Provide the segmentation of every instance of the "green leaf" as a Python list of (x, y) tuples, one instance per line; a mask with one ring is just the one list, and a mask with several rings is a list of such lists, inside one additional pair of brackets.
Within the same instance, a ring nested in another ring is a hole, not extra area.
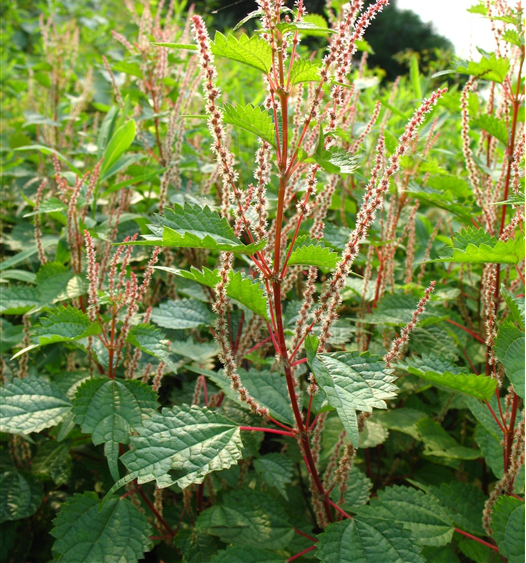
[(43, 499), (43, 491), (41, 483), (31, 475), (16, 471), (9, 471), (0, 474), (0, 523), (22, 519), (33, 515), (38, 509)]
[(293, 85), (304, 82), (316, 82), (320, 80), (319, 72), (321, 67), (319, 62), (301, 58), (298, 58), (293, 64), (290, 77), (290, 83)]
[(268, 310), (268, 305), (267, 300), (259, 283), (254, 281), (250, 278), (243, 276), (241, 272), (231, 272), (229, 275), (229, 282), (227, 288), (227, 296), (234, 299), (263, 318), (269, 321)]
[(525, 559), (525, 506), (523, 502), (521, 506), (517, 507), (510, 516), (505, 531), (505, 536), (504, 540), (508, 554), (508, 559), (509, 563), (522, 563)]
[(56, 425), (61, 422), (66, 415), (71, 409), (71, 402), (56, 386), (42, 378), (31, 375), (23, 379), (14, 379), (0, 388), (0, 432), (28, 434), (32, 432), (39, 432), (44, 429)]
[[(491, 528), (493, 533), (493, 539), (498, 543), (500, 555), (510, 559), (511, 553), (515, 552), (517, 548), (517, 544), (520, 544), (524, 552), (524, 502), (510, 496), (503, 495), (497, 499), (492, 512)], [(516, 523), (518, 515), (520, 523), (520, 511), (522, 511), (522, 528), (516, 531)], [(508, 533), (508, 527), (511, 520), (511, 526)], [(509, 546), (512, 548), (510, 552)]]
[(438, 423), (430, 418), (424, 418), (417, 423), (417, 429), (425, 446), (424, 455), (448, 458), (469, 460), (478, 459), (481, 455), (480, 450), (474, 449), (459, 445), (455, 439)]
[(192, 266), (189, 271), (158, 266), (156, 269), (163, 270), (186, 279), (192, 280), (208, 287), (214, 288), (221, 281), (219, 270), (211, 270), (204, 266), (202, 271)]
[(131, 432), (142, 426), (142, 420), (156, 411), (158, 406), (155, 392), (147, 385), (135, 380), (127, 380), (121, 381), (104, 378), (94, 378), (84, 381), (78, 389), (74, 399), (72, 412), (75, 416), (75, 423), (81, 425), (81, 431), (85, 434), (91, 434), (94, 445), (105, 444), (105, 452), (113, 479), (118, 480), (120, 476), (118, 470), (119, 444), (128, 444)]
[(219, 32), (216, 32), (212, 46), (212, 53), (216, 56), (222, 56), (248, 65), (261, 71), (266, 74), (269, 73), (272, 63), (272, 49), (269, 43), (257, 36), (248, 37), (243, 33), (238, 39), (232, 34), (224, 35)]
[(332, 147), (328, 150), (322, 149), (317, 150), (315, 154), (310, 157), (302, 159), (305, 162), (315, 162), (321, 166), (325, 171), (331, 174), (339, 174), (343, 175), (347, 174), (351, 174), (357, 169), (357, 159), (344, 149)]
[(524, 331), (525, 327), (525, 301), (524, 297), (517, 297), (506, 289), (502, 284), (501, 287), (501, 294), (510, 310), (513, 320), (518, 324), (520, 328)]
[[(494, 436), (494, 438), (500, 442), (503, 438), (503, 434), (499, 426), (491, 414), (491, 412), (486, 405), (473, 398), (464, 399), (465, 404), (469, 409), (478, 422), (480, 422), (490, 434)], [(494, 396), (489, 402), (495, 413), (498, 411), (497, 399)]]
[(45, 441), (40, 446), (36, 455), (32, 461), (31, 470), (34, 475), (51, 479), (57, 486), (61, 486), (67, 482), (71, 474), (72, 462), (69, 452), (71, 445), (70, 441), (64, 441), (60, 442), (54, 441)]
[(497, 386), (497, 381), (487, 376), (462, 373), (463, 370), (457, 368), (453, 362), (444, 356), (422, 354), (422, 358), (408, 358), (401, 362), (397, 366), (440, 387), (474, 397), (484, 401), (489, 401), (494, 394)]
[(329, 404), (336, 410), (351, 441), (356, 448), (359, 444), (359, 436), (356, 411), (372, 412), (373, 407), (386, 409), (385, 400), (395, 398), (397, 389), (392, 383), (397, 378), (391, 375), (393, 370), (387, 369), (381, 359), (368, 353), (360, 354), (356, 352), (336, 352), (328, 354), (319, 354), (309, 363), (318, 384), (326, 394)]
[[(268, 305), (267, 300), (259, 283), (244, 275), (240, 272), (230, 272), (229, 277), (229, 283), (227, 287), (227, 293), (228, 297), (237, 301), (257, 314), (268, 320)], [(190, 280), (196, 281), (208, 287), (214, 288), (220, 281), (220, 275), (218, 270), (213, 271), (205, 267), (201, 271), (193, 267), (188, 271), (169, 268), (158, 267), (157, 269), (161, 269)]]
[(294, 532), (287, 519), (280, 504), (267, 494), (246, 488), (241, 490), (231, 490), (224, 495), (222, 504), (217, 504), (202, 513), (199, 517), (196, 524), (197, 528), (220, 538), (223, 542), (234, 545), (275, 550), (285, 548), (292, 539)]
[(104, 151), (103, 160), (100, 172), (100, 183), (104, 182), (110, 174), (109, 173), (114, 165), (128, 149), (134, 140), (136, 132), (136, 126), (135, 121), (129, 119), (129, 121), (116, 130), (112, 136)]
[(195, 299), (179, 299), (175, 301), (171, 300), (161, 304), (152, 310), (151, 318), (154, 323), (163, 328), (176, 329), (181, 329), (196, 328), (202, 326), (209, 326), (213, 324), (214, 315), (209, 310), (205, 304)]
[(147, 519), (128, 499), (111, 499), (100, 507), (97, 495), (87, 491), (84, 495), (76, 494), (66, 500), (53, 524), (51, 535), (56, 538), (53, 549), (61, 563), (123, 562), (130, 563), (138, 562), (151, 547), (150, 535), (153, 531)]
[(300, 21), (290, 22), (284, 22), (277, 25), (276, 27), (283, 33), (294, 31), (298, 31), (303, 33), (306, 35), (313, 35), (318, 36), (336, 33), (336, 31), (328, 27), (324, 19), (320, 17), (326, 25), (321, 26), (313, 21), (308, 21), (308, 15), (306, 18)]
[(485, 80), (489, 80), (498, 83), (502, 83), (508, 73), (510, 68), (510, 64), (509, 60), (502, 58), (497, 58), (494, 53), (488, 58), (483, 56), (479, 62), (470, 61), (467, 66), (460, 66), (457, 68), (457, 72), (479, 77)]
[(173, 43), (155, 42), (151, 42), (151, 45), (168, 48), (186, 50), (197, 51), (198, 49), (196, 45), (190, 44)]
[(138, 348), (142, 351), (150, 355), (155, 357), (163, 362), (175, 373), (177, 373), (177, 367), (171, 358), (169, 348), (169, 342), (162, 331), (150, 324), (141, 323), (130, 330), (126, 339), (129, 343)]
[(426, 413), (419, 410), (403, 407), (405, 408), (397, 408), (393, 410), (381, 411), (376, 412), (374, 416), (374, 420), (379, 422), (383, 426), (388, 429), (398, 431), (406, 434), (420, 441), (420, 435), (418, 431), (418, 422), (422, 419), (427, 417)]
[(475, 439), (482, 452), (484, 459), (494, 474), (499, 479), (503, 477), (504, 473), (503, 455), (502, 448), (500, 441), (485, 428), (482, 424), (478, 423), (475, 429)]
[(250, 547), (240, 547), (230, 546), (225, 550), (219, 551), (211, 558), (209, 563), (285, 563), (286, 559), (268, 551)]
[(276, 148), (276, 139), (275, 128), (272, 116), (266, 109), (251, 104), (234, 106), (230, 104), (226, 103), (224, 107), (224, 123), (234, 125), (252, 133), (264, 140)]
[(508, 133), (506, 125), (504, 121), (492, 115), (486, 114), (482, 114), (470, 121), (471, 126), (477, 126), (479, 127), (500, 141), (506, 146), (508, 142)]
[(425, 563), (425, 559), (419, 555), (422, 547), (416, 546), (409, 533), (400, 525), (390, 523), (373, 518), (357, 517), (328, 525), (322, 534), (318, 536), (319, 540), (316, 544), (315, 556), (324, 563)]
[(228, 468), (236, 464), (241, 457), (242, 445), (239, 426), (228, 419), (214, 411), (194, 406), (183, 405), (170, 410), (166, 408), (143, 421), (143, 426), (137, 429), (139, 435), (130, 438), (134, 449), (125, 453), (120, 459), (140, 484), (156, 480), (159, 487), (165, 487), (176, 483), (180, 488), (185, 488), (191, 484), (201, 484), (208, 473)]
[[(383, 324), (391, 326), (405, 326), (411, 321), (418, 302), (418, 299), (410, 295), (400, 292), (385, 294), (383, 298), (377, 303), (377, 306), (372, 313), (365, 316), (365, 322), (369, 324)], [(418, 322), (419, 326), (427, 326), (449, 317), (431, 304), (428, 303), (424, 312), (419, 315)]]
[(448, 511), (450, 518), (457, 527), (472, 534), (483, 536), (486, 534), (482, 525), (482, 515), (487, 498), (482, 491), (475, 486), (468, 483), (456, 481), (452, 481), (448, 483), (443, 483), (439, 486), (421, 486), (425, 490), (438, 500)]
[[(355, 511), (361, 506), (368, 502), (370, 497), (370, 492), (373, 486), (372, 482), (357, 466), (353, 464), (347, 481), (347, 488), (344, 494), (344, 502), (342, 506), (346, 511)], [(333, 500), (337, 502), (341, 493), (337, 491), (333, 493)]]
[(412, 536), (420, 545), (435, 546), (445, 545), (451, 541), (453, 535), (454, 527), (447, 512), (433, 496), (427, 495), (423, 491), (408, 487), (397, 486), (388, 487), (382, 491), (378, 491), (378, 496), (373, 499), (370, 504), (359, 509), (359, 516), (365, 515), (371, 517), (396, 522), (403, 525), (406, 530), (410, 531)]
[(48, 316), (40, 319), (41, 326), (35, 328), (33, 332), (39, 341), (22, 350), (12, 357), (15, 358), (29, 351), (42, 346), (54, 343), (67, 342), (73, 342), (100, 333), (101, 327), (99, 323), (90, 321), (87, 315), (80, 310), (72, 306), (55, 308)]
[[(291, 407), (285, 377), (276, 372), (259, 371), (253, 368), (247, 371), (241, 368), (237, 371), (244, 386), (250, 394), (261, 406), (269, 409), (271, 416), (282, 422), (289, 424), (294, 424), (294, 420)], [(197, 373), (206, 375), (211, 381), (218, 385), (229, 398), (244, 408), (249, 409), (248, 405), (240, 400), (239, 396), (231, 387), (231, 381), (227, 379), (222, 370), (217, 372), (200, 368), (186, 368)]]
[(508, 29), (501, 36), (503, 40), (508, 42), (521, 48), (524, 44), (524, 35), (520, 35), (517, 31)]
[(289, 458), (278, 453), (269, 453), (254, 461), (254, 467), (256, 471), (270, 487), (275, 487), (284, 498), (288, 500), (286, 485), (291, 484), (293, 476), (293, 466), (292, 462)]
[(432, 261), (438, 262), (477, 263), (494, 263), (517, 264), (521, 262), (524, 258), (524, 236), (518, 232), (516, 237), (505, 242), (498, 240), (482, 229), (477, 229), (470, 227), (461, 231), (453, 239), (453, 246), (448, 249), (448, 255)]
[(166, 208), (164, 216), (157, 216), (160, 224), (148, 226), (154, 235), (142, 235), (146, 240), (129, 243), (120, 243), (128, 245), (159, 246), (173, 248), (187, 247), (192, 248), (202, 248), (227, 251), (237, 253), (252, 254), (263, 248), (266, 243), (265, 239), (255, 244), (244, 245), (235, 235), (232, 228), (226, 220), (207, 206), (203, 207), (187, 203), (183, 206), (175, 204), (173, 210)]
[(525, 363), (525, 333), (513, 325), (511, 321), (505, 320), (500, 326), (495, 342), (494, 350), (497, 357), (504, 367), (507, 376), (514, 387), (515, 392), (522, 398), (525, 399), (525, 383), (524, 376), (526, 368)]
[(41, 300), (40, 293), (36, 287), (27, 285), (13, 285), (9, 287), (3, 287), (1, 291), (0, 312), (3, 315), (22, 315), (39, 306), (42, 304)]
[(311, 240), (306, 236), (298, 238), (289, 259), (288, 265), (306, 265), (319, 267), (324, 272), (329, 272), (335, 268), (340, 259), (340, 255), (331, 249), (322, 245), (317, 240)]

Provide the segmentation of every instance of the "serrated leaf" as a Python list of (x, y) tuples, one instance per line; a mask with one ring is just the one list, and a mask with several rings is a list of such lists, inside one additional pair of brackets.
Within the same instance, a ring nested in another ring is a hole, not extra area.
[(28, 285), (11, 285), (10, 287), (2, 287), (0, 303), (0, 313), (3, 315), (22, 315), (28, 312), (32, 309), (41, 305), (40, 293), (36, 287)]
[(31, 375), (23, 379), (16, 379), (0, 388), (0, 431), (3, 432), (28, 434), (32, 432), (39, 432), (44, 429), (59, 424), (71, 409), (71, 402), (56, 386), (42, 378)]
[(420, 420), (427, 417), (426, 413), (419, 410), (408, 408), (399, 408), (385, 411), (379, 411), (375, 413), (374, 419), (388, 429), (398, 431), (409, 435), (418, 440), (420, 440), (420, 436), (417, 425)]
[[(248, 277), (244, 277), (241, 272), (230, 272), (229, 277), (229, 283), (227, 287), (227, 293), (228, 297), (237, 301), (257, 314), (268, 320), (268, 302), (259, 284)], [(187, 279), (193, 280), (208, 287), (215, 287), (220, 281), (220, 277), (218, 269), (213, 271), (205, 267), (201, 271), (191, 266), (190, 271), (180, 270), (169, 268), (160, 268)]]
[(525, 559), (525, 506), (523, 502), (522, 505), (516, 508), (510, 516), (506, 525), (504, 542), (506, 546), (506, 550), (508, 554), (508, 559), (509, 563), (522, 563)]
[(336, 33), (336, 31), (326, 26), (327, 25), (321, 26), (313, 21), (309, 21), (305, 19), (300, 21), (279, 23), (276, 27), (283, 33), (294, 31), (302, 32), (307, 35), (324, 35)]
[(294, 532), (287, 519), (280, 504), (270, 496), (264, 493), (245, 488), (241, 490), (232, 490), (224, 495), (222, 504), (217, 504), (201, 514), (196, 523), (197, 528), (219, 537), (223, 542), (240, 546), (268, 549), (283, 549), (292, 539)]
[(143, 425), (137, 429), (139, 435), (130, 438), (134, 449), (124, 454), (120, 459), (140, 484), (156, 480), (159, 487), (166, 487), (175, 483), (182, 488), (202, 482), (208, 473), (224, 469), (236, 464), (241, 457), (242, 444), (239, 427), (227, 418), (213, 411), (201, 407), (183, 405), (182, 407), (175, 406), (170, 410), (166, 408), (143, 421)]
[(177, 373), (177, 366), (170, 357), (169, 342), (161, 330), (149, 324), (141, 323), (130, 330), (126, 339), (129, 343), (146, 353), (155, 357), (163, 362), (175, 373)]
[(433, 262), (447, 262), (483, 264), (490, 263), (519, 264), (524, 258), (524, 238), (521, 233), (517, 233), (516, 237), (505, 242), (498, 240), (490, 235), (482, 229), (468, 228), (463, 230), (453, 238), (453, 247), (448, 247), (448, 255), (435, 260)]
[[(491, 526), (493, 539), (497, 542), (501, 555), (507, 558), (511, 557), (508, 549), (507, 532), (507, 528), (511, 518), (515, 511), (521, 508), (524, 512), (524, 502), (511, 496), (502, 495), (496, 500), (491, 517)], [(524, 545), (524, 524), (522, 527), (522, 545)], [(515, 542), (520, 541), (520, 535), (516, 533)], [(510, 531), (514, 529), (513, 525)]]
[[(262, 406), (269, 409), (271, 416), (282, 422), (289, 424), (294, 424), (294, 420), (285, 378), (277, 372), (259, 371), (253, 368), (248, 371), (240, 368), (238, 372), (243, 385), (254, 399)], [(248, 408), (247, 404), (240, 400), (237, 393), (231, 389), (231, 381), (227, 379), (222, 371), (217, 372), (208, 370), (193, 368), (189, 369), (205, 375), (221, 388), (230, 399), (239, 404), (244, 408)]]
[(42, 346), (55, 343), (68, 342), (74, 342), (100, 333), (101, 327), (98, 322), (91, 322), (86, 314), (80, 310), (72, 306), (55, 308), (47, 317), (40, 317), (40, 324), (42, 325), (33, 329), (33, 333), (39, 341), (22, 350), (12, 357), (15, 358), (29, 351)]
[(438, 423), (430, 418), (424, 418), (417, 423), (417, 429), (425, 447), (424, 451), (424, 455), (457, 459), (463, 459), (467, 460), (478, 459), (481, 455), (480, 450), (474, 449), (459, 445), (455, 439)]
[(36, 479), (32, 475), (16, 471), (9, 471), (0, 474), (0, 523), (22, 519), (33, 515), (38, 509), (43, 499), (43, 489), (41, 483)]
[(475, 429), (475, 439), (482, 452), (484, 459), (496, 477), (500, 479), (504, 473), (503, 454), (500, 440), (496, 439), (482, 424), (478, 423)]
[(76, 494), (66, 500), (53, 524), (51, 535), (56, 538), (53, 549), (61, 563), (81, 563), (120, 562), (133, 563), (139, 561), (151, 547), (149, 536), (152, 531), (147, 519), (128, 499), (111, 499), (99, 508), (99, 499), (95, 493), (87, 492), (82, 495)]
[(525, 381), (524, 376), (526, 368), (525, 361), (525, 333), (515, 327), (508, 319), (501, 324), (495, 341), (494, 350), (497, 357), (504, 367), (507, 376), (513, 385), (515, 391), (521, 398), (525, 399)]
[(409, 532), (405, 531), (402, 526), (373, 518), (357, 517), (328, 525), (319, 537), (316, 545), (315, 556), (324, 563), (425, 563), (425, 559), (420, 555), (421, 547), (416, 546)]
[(319, 354), (309, 363), (318, 384), (326, 394), (329, 404), (336, 410), (351, 441), (355, 447), (359, 446), (359, 436), (356, 411), (372, 412), (373, 407), (386, 409), (385, 400), (395, 398), (397, 389), (392, 383), (396, 378), (391, 375), (392, 369), (387, 369), (381, 359), (368, 353), (360, 354), (356, 352), (336, 352), (328, 354)]
[[(486, 405), (473, 398), (465, 398), (465, 403), (473, 415), (495, 439), (500, 442), (503, 437), (502, 431), (489, 410)], [(489, 402), (494, 412), (498, 412), (498, 407), (496, 397), (494, 397)]]
[(288, 265), (306, 265), (319, 267), (324, 272), (329, 272), (335, 268), (340, 259), (340, 255), (331, 249), (323, 246), (313, 239), (297, 240), (289, 259)]
[(226, 103), (224, 107), (224, 113), (223, 117), (224, 123), (234, 125), (252, 133), (264, 140), (276, 148), (276, 141), (275, 126), (271, 114), (265, 109), (251, 104), (234, 106), (231, 104)]
[(54, 481), (57, 486), (61, 486), (67, 482), (70, 476), (72, 467), (72, 461), (69, 452), (71, 445), (70, 441), (64, 441), (60, 442), (54, 441), (46, 441), (41, 444), (36, 455), (32, 461), (31, 470), (33, 474), (42, 477), (47, 477)]
[(436, 546), (445, 545), (451, 541), (453, 535), (454, 527), (446, 511), (434, 497), (414, 488), (398, 486), (388, 487), (382, 491), (378, 491), (378, 496), (373, 499), (370, 505), (365, 506), (360, 509), (358, 514), (389, 521), (393, 521), (403, 525), (406, 530), (410, 531), (413, 538), (421, 545)]
[(456, 526), (463, 530), (475, 535), (484, 536), (486, 533), (482, 525), (482, 518), (486, 497), (482, 491), (473, 485), (467, 483), (456, 481), (452, 481), (448, 483), (443, 483), (439, 486), (427, 486), (423, 488), (439, 501), (448, 511), (451, 519)]
[(230, 298), (234, 299), (265, 319), (269, 321), (268, 310), (268, 305), (267, 300), (259, 284), (249, 278), (245, 278), (240, 272), (234, 272), (229, 275), (229, 282), (227, 288), (227, 294)]
[(510, 311), (511, 315), (513, 319), (519, 326), (523, 331), (525, 328), (525, 301), (524, 297), (517, 297), (506, 289), (502, 284), (501, 286), (501, 295), (504, 299)]
[[(87, 282), (80, 276), (76, 276), (72, 270), (64, 265), (56, 262), (48, 262), (39, 269), (36, 279), (37, 288), (40, 293), (40, 297), (41, 305), (48, 305), (63, 300), (80, 296), (87, 292)], [(71, 290), (76, 287), (76, 291)]]
[(485, 80), (493, 81), (498, 83), (502, 83), (509, 71), (510, 65), (509, 60), (502, 58), (497, 58), (494, 53), (489, 58), (483, 56), (479, 62), (470, 61), (467, 66), (460, 66), (457, 68), (457, 72), (479, 77)]
[(170, 351), (177, 355), (191, 360), (200, 364), (205, 363), (218, 354), (219, 348), (214, 341), (195, 342), (193, 338), (189, 337), (186, 341), (173, 341), (171, 344)]
[[(355, 512), (358, 508), (368, 502), (369, 500), (373, 483), (357, 466), (353, 464), (347, 480), (347, 488), (344, 494), (344, 502), (341, 507), (347, 511), (351, 511)], [(336, 503), (339, 500), (340, 492), (336, 491), (333, 495), (333, 499)]]
[[(405, 326), (411, 321), (418, 302), (418, 298), (399, 292), (391, 294), (385, 294), (383, 298), (377, 303), (377, 306), (372, 313), (365, 316), (365, 322), (369, 324), (383, 324), (393, 326)], [(429, 324), (436, 323), (448, 317), (449, 316), (444, 314), (432, 304), (428, 304), (425, 311), (419, 315), (418, 324), (425, 327)]]
[(175, 301), (171, 300), (160, 304), (159, 307), (152, 309), (151, 320), (160, 327), (172, 329), (181, 329), (196, 328), (202, 326), (209, 326), (213, 324), (214, 316), (205, 304), (195, 299), (179, 299)]
[(269, 453), (254, 461), (254, 467), (256, 471), (270, 487), (275, 487), (284, 498), (288, 501), (286, 486), (292, 482), (293, 472), (293, 465), (291, 460), (287, 457), (277, 453)]
[(157, 216), (160, 224), (148, 226), (154, 235), (143, 235), (145, 240), (120, 244), (146, 246), (159, 246), (173, 248), (201, 248), (228, 251), (236, 253), (252, 254), (265, 247), (266, 241), (262, 240), (255, 244), (244, 245), (234, 234), (233, 230), (226, 220), (207, 206), (202, 207), (197, 204), (186, 203), (183, 207), (174, 203), (174, 209), (166, 209), (164, 216)]
[(489, 401), (494, 394), (498, 383), (492, 378), (481, 375), (462, 373), (451, 360), (442, 356), (438, 356), (422, 354), (422, 358), (415, 357), (406, 359), (402, 362), (399, 362), (398, 367), (406, 370), (410, 373), (433, 383), (438, 386), (476, 398), (485, 401)]
[(290, 77), (290, 81), (291, 85), (306, 82), (316, 82), (320, 80), (319, 72), (321, 67), (319, 63), (315, 61), (311, 61), (307, 59), (299, 58), (293, 64)]
[(226, 550), (219, 551), (210, 559), (209, 563), (285, 563), (286, 559), (268, 551), (244, 546), (242, 547), (229, 546)]
[(119, 455), (119, 444), (128, 444), (131, 432), (141, 426), (143, 419), (154, 412), (158, 406), (155, 392), (147, 385), (135, 380), (127, 380), (121, 381), (105, 378), (94, 378), (85, 381), (78, 389), (73, 404), (72, 412), (75, 416), (75, 423), (81, 425), (81, 431), (85, 434), (91, 434), (94, 445), (105, 444), (105, 452), (113, 478), (118, 481), (119, 477), (117, 460)]
[(521, 48), (524, 44), (524, 35), (520, 35), (516, 30), (512, 30), (508, 29), (501, 36), (503, 40), (508, 42)]
[(272, 49), (269, 43), (257, 36), (249, 37), (243, 33), (238, 39), (232, 33), (226, 36), (219, 32), (216, 32), (212, 46), (212, 53), (216, 56), (222, 56), (248, 65), (267, 74), (270, 70), (272, 63)]
[(493, 115), (486, 114), (482, 114), (470, 121), (471, 126), (477, 126), (479, 127), (500, 141), (506, 146), (508, 142), (508, 131), (505, 122)]

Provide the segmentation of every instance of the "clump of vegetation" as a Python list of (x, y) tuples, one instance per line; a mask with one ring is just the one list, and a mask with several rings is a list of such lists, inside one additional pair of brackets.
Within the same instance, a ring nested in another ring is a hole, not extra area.
[[(267, 562), (415, 562), (524, 560), (524, 38), (521, 10), (500, 2), (479, 4), (470, 10), (491, 20), (496, 50), (429, 76), (410, 58), (410, 75), (381, 86), (378, 72), (368, 68), (367, 29), (389, 0), (328, 5), (324, 15), (308, 14), (302, 0), (289, 7), (279, 0), (258, 0), (255, 33), (217, 32), (211, 40), (204, 19), (182, 4), (125, 1), (126, 15), (111, 8), (54, 13), (10, 10), (13, 35), (5, 86), (3, 261), (0, 267), (2, 325), (0, 415), (2, 561), (104, 561)], [(304, 42), (310, 35), (325, 43), (324, 53), (311, 53)]]

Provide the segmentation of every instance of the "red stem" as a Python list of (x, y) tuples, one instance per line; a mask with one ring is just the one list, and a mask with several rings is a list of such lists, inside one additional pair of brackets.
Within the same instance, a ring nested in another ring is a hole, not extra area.
[(352, 517), (342, 509), (335, 503), (329, 498), (327, 498), (328, 503), (338, 512), (348, 519), (351, 519)]
[(483, 344), (485, 344), (485, 340), (481, 337), (472, 331), (468, 328), (450, 319), (446, 319), (446, 323), (447, 322), (463, 330), (469, 334), (479, 342)]
[(486, 401), (486, 405), (490, 411), (493, 417), (497, 423), (501, 430), (504, 434), (507, 434), (507, 429), (502, 425), (488, 401)]
[(147, 496), (139, 485), (137, 485), (137, 491), (143, 499), (144, 501), (160, 523), (164, 526), (169, 535), (172, 537), (176, 535), (174, 531), (170, 526), (163, 518), (159, 513), (154, 506), (150, 501)]
[(249, 354), (267, 343), (272, 340), (271, 336), (270, 336), (265, 339), (251, 348), (246, 352), (245, 356)]
[(303, 555), (315, 549), (317, 547), (314, 545), (310, 547), (293, 556), (288, 559), (287, 558), (287, 562), (290, 562), (295, 560), (299, 558)]
[(292, 437), (294, 436), (294, 433), (276, 429), (260, 427), (242, 426), (239, 428), (244, 431), (258, 431), (271, 433)]
[(298, 534), (302, 536), (315, 542), (317, 541), (317, 539), (307, 534), (296, 528), (294, 528), (294, 531)]
[(454, 528), (455, 532), (459, 533), (493, 550), (498, 552), (498, 548), (495, 546), (475, 536), (461, 530), (457, 528)]

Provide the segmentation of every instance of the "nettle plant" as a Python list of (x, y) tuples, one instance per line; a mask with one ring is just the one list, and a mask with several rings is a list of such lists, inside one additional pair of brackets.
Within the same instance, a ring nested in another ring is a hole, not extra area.
[[(202, 18), (189, 13), (185, 27), (173, 20), (174, 5), (152, 17), (148, 2), (136, 17), (137, 41), (112, 33), (129, 59), (101, 62), (118, 101), (101, 122), (93, 165), (84, 174), (61, 152), (59, 129), (42, 134), (53, 154), (54, 180), (44, 179), (27, 203), (34, 218), (35, 245), (2, 262), (3, 281), (18, 280), (2, 290), (3, 331), (2, 352), (15, 351), (3, 364), (0, 419), (2, 435), (1, 527), (13, 540), (5, 549), (7, 560), (25, 559), (29, 545), (14, 545), (15, 534), (51, 535), (55, 542), (33, 560), (71, 562), (97, 561), (280, 562), (297, 560), (411, 562), (524, 560), (524, 181), (520, 171), (524, 156), (524, 39), (521, 10), (490, 1), (471, 10), (491, 19), (497, 49), (455, 69), (469, 80), (424, 95), (434, 80), (420, 75), (415, 57), (409, 77), (380, 92), (376, 75), (367, 68), (366, 28), (389, 1), (378, 0), (365, 8), (360, 0), (327, 10), (328, 20), (307, 13), (301, 0), (290, 9), (278, 1), (261, 0), (249, 18), (260, 22), (254, 35), (217, 33), (211, 42)], [(246, 77), (219, 91), (216, 58), (247, 72)], [(301, 41), (310, 35), (326, 37), (328, 45), (323, 58), (312, 57)], [(243, 103), (246, 85), (259, 75), (262, 87), (253, 94), (261, 103)], [(29, 271), (13, 268), (30, 258)], [(116, 71), (133, 78), (120, 85)]]

